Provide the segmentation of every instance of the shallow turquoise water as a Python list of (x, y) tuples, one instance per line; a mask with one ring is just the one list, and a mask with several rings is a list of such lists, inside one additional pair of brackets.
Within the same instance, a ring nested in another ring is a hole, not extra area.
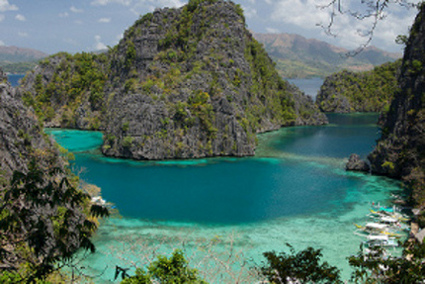
[[(343, 168), (349, 154), (355, 152), (364, 157), (370, 152), (379, 134), (378, 127), (373, 123), (378, 119), (376, 114), (330, 115), (331, 124), (327, 126), (287, 128), (260, 136), (260, 143), (255, 157), (245, 158), (219, 158), (183, 161), (147, 162), (127, 161), (102, 157), (96, 148), (101, 142), (101, 133), (67, 130), (47, 130), (60, 144), (76, 154), (73, 168), (85, 170), (82, 175), (85, 181), (101, 186), (103, 198), (114, 203), (122, 216), (104, 221), (95, 239), (99, 252), (89, 257), (85, 265), (91, 275), (103, 273), (95, 282), (104, 283), (112, 279), (116, 264), (128, 267), (146, 264), (157, 253), (170, 253), (174, 247), (181, 247), (190, 259), (192, 266), (199, 267), (213, 283), (234, 283), (235, 279), (216, 277), (239, 273), (245, 260), (250, 259), (247, 265), (243, 266), (244, 282), (253, 282), (247, 268), (262, 260), (261, 253), (268, 250), (285, 250), (285, 243), (291, 243), (297, 250), (311, 246), (323, 249), (324, 259), (343, 269), (344, 278), (348, 278), (350, 272), (346, 257), (357, 252), (361, 239), (353, 234), (353, 223), (364, 223), (372, 201), (384, 203), (391, 192), (399, 190), (398, 183), (389, 179), (362, 174), (346, 173)], [(243, 258), (232, 259), (243, 254)], [(228, 258), (230, 250), (233, 258)], [(214, 270), (221, 267), (220, 273)]]

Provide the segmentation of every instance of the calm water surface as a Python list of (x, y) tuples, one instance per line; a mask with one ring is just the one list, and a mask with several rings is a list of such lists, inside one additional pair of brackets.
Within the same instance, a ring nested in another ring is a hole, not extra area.
[(7, 75), (8, 79), (8, 80), (13, 87), (15, 87), (19, 85), (19, 80), (20, 80), (26, 75), (22, 74), (9, 74), (11, 75)]
[(297, 86), (306, 94), (312, 96), (314, 100), (315, 99), (317, 95), (317, 93), (323, 83), (324, 79), (317, 77), (309, 79), (287, 79), (289, 82)]
[[(364, 157), (371, 151), (379, 133), (376, 114), (354, 114), (350, 115), (330, 115), (330, 124), (326, 126), (285, 128), (278, 131), (261, 135), (257, 155), (249, 158), (219, 158), (183, 161), (145, 162), (127, 161), (103, 157), (96, 148), (101, 142), (101, 133), (67, 130), (48, 130), (60, 144), (75, 153), (76, 159), (73, 166), (76, 171), (84, 169), (82, 176), (85, 180), (102, 188), (102, 197), (116, 205), (122, 217), (114, 217), (103, 222), (95, 239), (99, 251), (87, 260), (88, 273), (93, 275), (102, 274), (94, 281), (100, 283), (112, 282), (115, 264), (127, 267), (146, 264), (155, 252), (170, 254), (175, 247), (181, 247), (190, 258), (192, 266), (208, 271), (204, 262), (206, 250), (200, 248), (213, 241), (215, 253), (223, 253), (231, 249), (243, 253), (244, 259), (250, 259), (251, 266), (262, 261), (261, 253), (268, 250), (286, 250), (285, 243), (291, 243), (297, 250), (311, 246), (323, 249), (325, 260), (343, 269), (343, 277), (348, 278), (350, 273), (346, 257), (357, 252), (361, 239), (353, 234), (353, 223), (364, 223), (372, 201), (385, 203), (391, 192), (400, 190), (397, 182), (381, 177), (345, 172), (344, 165), (349, 155), (354, 152)], [(208, 273), (204, 276), (214, 283), (235, 281), (214, 278), (218, 273)], [(230, 265), (234, 271), (239, 271), (242, 263)]]

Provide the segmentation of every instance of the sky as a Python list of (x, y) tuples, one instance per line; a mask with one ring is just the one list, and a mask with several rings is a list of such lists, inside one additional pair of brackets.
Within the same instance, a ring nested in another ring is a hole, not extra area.
[[(188, 0), (0, 0), (0, 45), (24, 47), (36, 49), (51, 54), (63, 51), (74, 53), (100, 50), (117, 44), (126, 29), (132, 25), (140, 16), (153, 11), (157, 8), (170, 7), (182, 7)], [(361, 0), (339, 0), (339, 8), (344, 14), (337, 13), (333, 26), (333, 36), (326, 35), (325, 30), (319, 26), (327, 26), (329, 22), (331, 9), (320, 9), (331, 0), (233, 0), (244, 9), (248, 29), (255, 33), (288, 33), (299, 34), (307, 38), (314, 38), (345, 48), (354, 49), (366, 41), (367, 37), (361, 36), (371, 28), (371, 21), (366, 19), (361, 21), (355, 20), (348, 12), (358, 11), (365, 12), (364, 6), (360, 6)], [(393, 52), (402, 52), (403, 47), (395, 43), (396, 35), (407, 35), (417, 12), (416, 8), (407, 8), (392, 2), (398, 2), (406, 0), (390, 0), (390, 5), (384, 12), (385, 17), (379, 22), (371, 44), (379, 48)]]

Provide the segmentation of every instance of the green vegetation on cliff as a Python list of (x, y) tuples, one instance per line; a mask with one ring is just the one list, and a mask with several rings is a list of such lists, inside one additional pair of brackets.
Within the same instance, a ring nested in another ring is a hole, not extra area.
[[(107, 57), (103, 54), (97, 55), (89, 53), (84, 53), (72, 55), (65, 53), (59, 53), (43, 60), (39, 63), (37, 71), (37, 75), (33, 76), (28, 76), (23, 79), (23, 84), (32, 84), (33, 88), (33, 92), (28, 91), (24, 93), (24, 102), (28, 105), (32, 106), (41, 120), (50, 126), (74, 128), (81, 124), (88, 129), (99, 129), (100, 125), (100, 113), (103, 103), (104, 87), (106, 80), (106, 71), (103, 67)], [(84, 121), (78, 120), (78, 113), (82, 108), (85, 113)]]
[[(375, 149), (368, 157), (372, 166), (372, 172), (374, 173), (402, 179), (412, 192), (411, 199), (413, 205), (423, 209), (425, 205), (425, 98), (424, 94), (425, 86), (425, 9), (425, 5), (421, 4), (420, 10), (410, 31), (410, 35), (407, 41), (399, 78), (400, 89), (396, 92), (393, 100), (386, 115), (382, 131), (382, 136)], [(425, 213), (422, 211), (421, 222), (421, 227), (425, 227)]]
[(140, 159), (193, 158), (209, 156), (236, 156), (253, 155), (256, 144), (256, 133), (277, 129), (283, 126), (327, 123), (326, 119), (306, 96), (280, 78), (264, 48), (255, 40), (247, 29), (242, 8), (229, 1), (219, 0), (191, 0), (183, 8), (158, 10), (143, 16), (125, 32), (122, 40), (105, 54), (97, 55), (83, 53), (75, 55), (59, 54), (49, 58), (24, 79), (25, 101), (34, 108), (47, 126), (66, 127), (85, 129), (103, 129), (106, 135), (102, 150), (105, 155), (118, 157)]
[(78, 179), (67, 167), (67, 152), (59, 149), (54, 143), (44, 132), (32, 109), (25, 107), (21, 101), (22, 96), (19, 89), (12, 88), (7, 82), (3, 84), (4, 76), (0, 69), (0, 127), (1, 136), (0, 141), (0, 216), (0, 283), (47, 283), (43, 281), (60, 267), (72, 264), (74, 254), (79, 248), (94, 251), (94, 247), (90, 239), (97, 226), (96, 217), (109, 215), (106, 208), (91, 203), (89, 195), (83, 192)]
[(387, 111), (396, 91), (398, 90), (398, 84), (397, 79), (401, 64), (401, 59), (393, 63), (387, 63), (377, 67), (370, 71), (357, 73), (346, 71), (334, 74), (326, 78), (322, 86), (316, 99), (316, 103), (321, 110), (325, 112), (336, 112), (340, 113), (357, 112), (376, 112)]
[(37, 64), (37, 62), (22, 62), (14, 63), (4, 62), (0, 62), (0, 67), (6, 72), (14, 74), (25, 74), (25, 73), (34, 69)]

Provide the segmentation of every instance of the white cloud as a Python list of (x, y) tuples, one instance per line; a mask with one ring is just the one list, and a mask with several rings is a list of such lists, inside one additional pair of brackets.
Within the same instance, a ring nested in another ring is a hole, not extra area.
[(79, 46), (79, 43), (74, 39), (69, 38), (65, 38), (64, 40), (63, 38), (63, 42), (64, 42), (71, 45), (75, 46)]
[(94, 38), (96, 42), (94, 47), (95, 47), (96, 50), (100, 50), (107, 49), (107, 46), (102, 42), (101, 41), (101, 36), (96, 34)]
[(266, 27), (266, 29), (267, 33), (271, 33), (276, 34), (281, 32), (278, 30), (279, 29), (269, 27)]
[(243, 9), (244, 11), (244, 15), (249, 19), (250, 19), (256, 16), (257, 14), (257, 10), (251, 7), (245, 7), (244, 5)]
[(62, 18), (64, 18), (69, 17), (69, 13), (67, 12), (62, 12), (64, 13), (59, 13), (58, 16)]
[(70, 9), (71, 12), (76, 13), (81, 13), (85, 11), (83, 9), (79, 9), (74, 6), (71, 6)]
[(184, 5), (188, 1), (174, 0), (149, 0), (149, 2), (153, 2), (156, 7), (180, 7)]
[(100, 23), (107, 23), (111, 22), (111, 18), (101, 18), (97, 21)]
[(21, 21), (26, 21), (26, 20), (25, 16), (21, 15), (22, 14), (17, 14), (15, 17), (16, 20)]
[(325, 11), (317, 9), (317, 2), (313, 0), (281, 0), (276, 3), (273, 11), (271, 15), (271, 19), (276, 22), (282, 22), (299, 26), (306, 28), (311, 28), (315, 27), (317, 23), (329, 21), (328, 13)]
[(5, 18), (6, 17), (2, 14), (0, 14), (0, 22), (2, 22)]
[(74, 23), (79, 25), (83, 25), (83, 21), (81, 20), (75, 20)]
[(162, 8), (166, 7), (173, 8), (178, 8), (182, 6), (187, 3), (187, 1), (179, 0), (135, 0), (130, 10), (133, 13), (137, 16), (144, 14), (149, 11), (149, 12), (153, 12), (156, 8)]
[(18, 32), (18, 36), (23, 37), (28, 37), (28, 33), (24, 32)]
[(129, 6), (131, 4), (132, 0), (95, 0), (91, 2), (91, 5), (98, 6), (104, 6), (113, 3), (122, 4), (120, 5)]
[(1, 39), (0, 42), (0, 46), (5, 46), (5, 44)]
[[(332, 28), (332, 32), (336, 35), (335, 39), (325, 36), (325, 31), (316, 25), (321, 25), (325, 27), (329, 24), (331, 9), (319, 9), (318, 6), (322, 5), (330, 0), (263, 0), (267, 3), (272, 5), (271, 20), (278, 24), (290, 26), (294, 30), (303, 31), (315, 37), (349, 49), (356, 49), (361, 45), (366, 43), (368, 38), (365, 34), (369, 31), (372, 26), (372, 19), (357, 20), (347, 13), (343, 14), (337, 13)], [(374, 37), (372, 44), (379, 46), (380, 48), (393, 49), (395, 37), (399, 34), (405, 34), (408, 26), (413, 22), (413, 16), (418, 12), (413, 9), (409, 12), (412, 17), (406, 17), (407, 12), (401, 8), (396, 3), (388, 6), (386, 11), (387, 17), (379, 22)], [(358, 1), (344, 1), (344, 11), (350, 9), (362, 9)], [(400, 14), (397, 18), (394, 14)]]
[(8, 0), (0, 0), (0, 12), (13, 11), (19, 10), (17, 9), (19, 8), (15, 5), (12, 5), (8, 3)]

